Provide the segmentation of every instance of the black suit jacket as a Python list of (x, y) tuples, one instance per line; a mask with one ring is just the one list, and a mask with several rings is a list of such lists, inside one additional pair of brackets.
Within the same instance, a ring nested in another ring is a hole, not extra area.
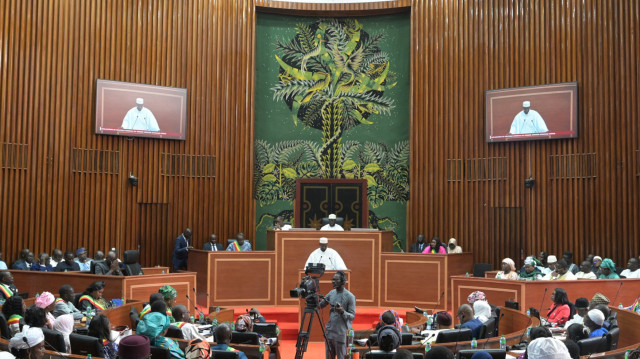
[(422, 243), (422, 249), (419, 249), (420, 244), (417, 242), (411, 245), (409, 252), (418, 253), (422, 253), (422, 252), (429, 244), (426, 242)]
[[(203, 250), (213, 251), (211, 250), (213, 250), (212, 246), (210, 242), (208, 242), (204, 244)], [(224, 247), (220, 243), (216, 243), (217, 252), (218, 251), (224, 251)]]

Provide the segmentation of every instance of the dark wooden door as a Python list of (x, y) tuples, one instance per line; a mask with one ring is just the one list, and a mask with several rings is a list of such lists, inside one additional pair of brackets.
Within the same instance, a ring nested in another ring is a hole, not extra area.
[(364, 228), (368, 227), (368, 215), (367, 184), (366, 180), (336, 179), (301, 179), (297, 181), (296, 210), (296, 228), (320, 228), (322, 219), (333, 213), (340, 217), (344, 218), (344, 228), (360, 227)]

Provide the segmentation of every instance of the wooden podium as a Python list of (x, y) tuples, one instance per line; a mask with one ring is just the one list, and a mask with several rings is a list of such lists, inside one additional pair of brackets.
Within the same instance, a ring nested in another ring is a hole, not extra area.
[[(319, 280), (319, 287), (318, 294), (322, 295), (326, 295), (333, 289), (332, 280), (333, 277), (337, 271), (325, 271), (324, 275)], [(320, 320), (314, 316), (309, 339), (309, 342), (324, 342)], [(322, 309), (318, 307), (319, 313), (322, 319), (322, 323), (326, 324), (328, 322), (330, 315), (330, 309), (328, 306)], [(306, 301), (300, 297), (299, 303), (298, 329), (300, 326), (304, 310), (306, 306)], [(351, 271), (346, 269), (344, 272), (347, 277), (347, 281), (345, 288), (350, 291)], [(299, 270), (298, 274), (300, 281), (305, 275), (305, 270)], [(308, 324), (308, 318), (305, 327), (305, 331)], [(356, 296), (356, 309), (358, 300)]]

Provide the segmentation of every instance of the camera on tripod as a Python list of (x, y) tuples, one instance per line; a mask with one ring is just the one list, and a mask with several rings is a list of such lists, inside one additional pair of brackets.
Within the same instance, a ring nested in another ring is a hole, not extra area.
[(306, 276), (302, 279), (298, 287), (290, 290), (290, 297), (295, 298), (306, 298), (308, 306), (315, 306), (318, 302), (317, 292), (319, 288), (319, 279), (324, 273), (325, 269), (325, 265), (321, 263), (311, 263), (306, 267), (305, 272)]

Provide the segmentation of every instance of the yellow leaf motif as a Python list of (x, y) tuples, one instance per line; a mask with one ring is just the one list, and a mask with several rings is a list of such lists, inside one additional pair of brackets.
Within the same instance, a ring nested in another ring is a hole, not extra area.
[(292, 168), (284, 168), (282, 171), (282, 172), (285, 176), (286, 177), (290, 179), (295, 179), (297, 178), (297, 174), (295, 170)]
[(381, 169), (378, 164), (374, 163), (370, 163), (366, 165), (364, 169), (365, 171), (370, 173), (374, 173), (380, 170), (382, 170)]
[(351, 170), (355, 168), (357, 164), (352, 160), (348, 160), (343, 163), (342, 168), (345, 170)]
[(374, 178), (370, 175), (365, 175), (364, 178), (365, 179), (367, 180), (367, 185), (370, 186), (376, 186), (377, 184), (377, 183)]
[(270, 182), (276, 182), (277, 180), (277, 178), (272, 174), (268, 174), (264, 176), (263, 176), (262, 180)]
[(275, 169), (275, 164), (271, 163), (268, 163), (268, 164), (264, 166), (262, 173), (264, 174), (273, 172)]

